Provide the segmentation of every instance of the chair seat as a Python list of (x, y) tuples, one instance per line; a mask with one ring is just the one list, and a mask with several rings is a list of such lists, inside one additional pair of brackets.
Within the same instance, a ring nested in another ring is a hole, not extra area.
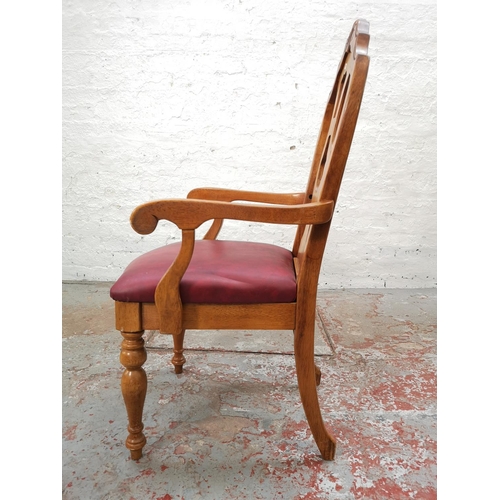
[[(180, 283), (180, 293), (183, 303), (228, 304), (283, 303), (296, 301), (296, 281), (292, 253), (285, 249), (271, 244), (233, 241), (199, 240), (195, 244), (194, 251), (190, 264)], [(180, 242), (152, 250), (131, 262), (110, 290), (111, 298), (117, 301), (153, 303), (156, 287), (162, 277), (174, 260), (180, 249)]]

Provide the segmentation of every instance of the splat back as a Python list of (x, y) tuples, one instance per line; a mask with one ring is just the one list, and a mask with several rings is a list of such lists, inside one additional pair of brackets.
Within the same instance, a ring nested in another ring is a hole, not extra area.
[[(338, 70), (334, 85), (328, 100), (314, 155), (304, 202), (331, 200), (336, 202), (356, 125), (369, 66), (368, 48), (369, 40), (369, 23), (359, 19), (355, 24), (347, 41), (343, 57), (339, 64)], [(296, 235), (293, 252), (296, 257), (300, 276), (302, 272), (308, 273), (306, 260), (321, 260), (326, 243), (330, 223), (319, 226), (300, 226)], [(319, 266), (313, 266), (317, 270), (319, 274)]]

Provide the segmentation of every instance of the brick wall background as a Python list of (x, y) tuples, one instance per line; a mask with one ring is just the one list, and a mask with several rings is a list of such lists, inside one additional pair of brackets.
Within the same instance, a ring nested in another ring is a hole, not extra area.
[[(303, 191), (305, 185), (325, 104), (347, 36), (356, 17), (366, 18), (371, 24), (370, 70), (356, 133), (334, 217), (320, 281), (321, 288), (356, 287), (435, 287), (436, 277), (436, 1), (373, 1), (183, 0), (163, 2), (156, 0), (77, 1), (63, 0), (63, 255), (63, 280), (114, 280), (134, 257), (167, 242), (179, 241), (178, 228), (165, 222), (152, 235), (142, 237), (132, 230), (127, 219), (135, 206), (148, 200), (185, 196), (193, 187), (216, 186), (255, 190)], [(227, 221), (221, 237), (264, 241), (290, 247), (294, 228)]]

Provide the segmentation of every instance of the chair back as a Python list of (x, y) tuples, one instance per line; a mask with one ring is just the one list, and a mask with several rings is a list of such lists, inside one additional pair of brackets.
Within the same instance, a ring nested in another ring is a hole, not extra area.
[[(369, 66), (368, 48), (369, 42), (369, 22), (359, 19), (354, 24), (346, 44), (333, 87), (328, 100), (313, 159), (304, 202), (332, 200), (336, 202), (353, 137), (360, 108)], [(310, 274), (311, 269), (305, 270), (307, 259), (321, 260), (326, 244), (330, 223), (317, 226), (300, 226), (297, 231), (293, 249), (297, 270)]]

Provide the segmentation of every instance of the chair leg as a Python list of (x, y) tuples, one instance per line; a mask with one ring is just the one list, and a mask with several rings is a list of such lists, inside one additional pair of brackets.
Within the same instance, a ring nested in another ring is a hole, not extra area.
[(333, 460), (335, 454), (336, 442), (334, 438), (329, 434), (324, 425), (320, 410), (317, 391), (318, 373), (321, 374), (314, 363), (314, 329), (308, 331), (304, 331), (295, 330), (294, 334), (295, 354), (295, 358), (299, 391), (306, 416), (312, 433), (321, 454), (324, 460)]
[(321, 371), (315, 364), (315, 375), (316, 385), (319, 386), (321, 382)]
[(128, 428), (129, 434), (126, 440), (126, 447), (130, 450), (131, 458), (136, 461), (142, 457), (142, 450), (146, 443), (146, 439), (142, 431), (144, 427), (142, 420), (143, 411), (147, 387), (147, 376), (142, 366), (146, 360), (147, 356), (142, 336), (144, 331), (131, 333), (127, 332), (122, 332), (123, 339), (121, 347), (120, 362), (125, 368), (121, 381), (121, 388), (128, 416), (128, 420), (129, 424)]
[(174, 351), (173, 349), (174, 355), (171, 361), (174, 366), (176, 374), (181, 374), (183, 371), (183, 366), (186, 360), (183, 354), (184, 349), (183, 348), (183, 344), (184, 340), (185, 330), (184, 330), (179, 334), (173, 335)]

